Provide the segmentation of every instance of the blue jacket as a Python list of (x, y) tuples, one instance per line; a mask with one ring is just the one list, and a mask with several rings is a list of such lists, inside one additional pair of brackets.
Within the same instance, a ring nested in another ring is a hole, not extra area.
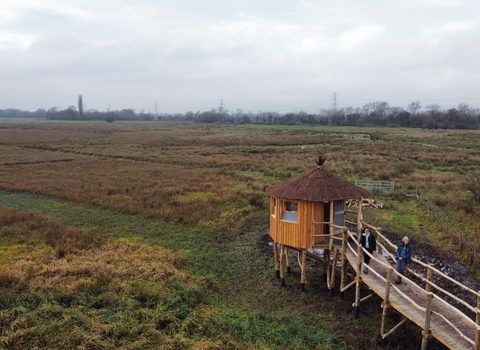
[(400, 257), (408, 263), (410, 263), (411, 258), (413, 251), (411, 244), (409, 242), (406, 246), (406, 253), (403, 255), (401, 255), (402, 250), (405, 245), (406, 244), (402, 241), (399, 245), (397, 249), (396, 255), (396, 259), (398, 259)]

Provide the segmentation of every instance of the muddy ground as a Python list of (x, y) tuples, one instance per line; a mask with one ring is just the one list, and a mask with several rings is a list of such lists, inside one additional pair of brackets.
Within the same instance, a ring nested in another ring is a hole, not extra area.
[[(413, 257), (427, 264), (433, 264), (434, 267), (448, 276), (460, 282), (475, 291), (479, 291), (479, 283), (475, 275), (471, 272), (467, 266), (455, 259), (452, 253), (441, 250), (434, 246), (412, 240), (413, 252)], [(466, 291), (454, 283), (434, 275), (434, 283), (459, 298), (467, 302), (471, 305), (475, 306), (477, 302), (476, 298), (473, 294)], [(402, 237), (392, 232), (386, 231), (381, 231), (391, 242), (400, 242)], [(424, 275), (426, 269), (416, 270), (415, 264), (408, 265), (419, 274)], [(445, 294), (444, 299), (453, 303), (450, 297)], [(415, 277), (407, 272), (407, 276), (415, 281)], [(419, 279), (418, 284), (424, 286)]]

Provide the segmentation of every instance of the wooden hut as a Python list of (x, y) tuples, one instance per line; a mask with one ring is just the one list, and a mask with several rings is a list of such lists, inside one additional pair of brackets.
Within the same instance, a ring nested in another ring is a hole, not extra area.
[[(302, 271), (301, 286), (303, 291), (306, 282), (305, 269), (307, 249), (323, 249), (327, 251), (331, 249), (331, 237), (336, 233), (341, 232), (345, 224), (345, 201), (354, 199), (360, 202), (362, 198), (370, 197), (369, 192), (348, 182), (322, 168), (324, 159), (320, 158), (317, 162), (318, 167), (299, 177), (279, 183), (266, 189), (266, 191), (270, 196), (270, 235), (274, 241), (275, 265), (277, 277), (281, 277), (282, 285), (284, 284), (283, 271), (283, 257), (289, 258), (287, 253), (289, 246), (300, 251), (299, 261)], [(359, 233), (361, 229), (361, 205), (359, 205), (357, 223)], [(280, 255), (278, 255), (278, 245), (280, 245)]]

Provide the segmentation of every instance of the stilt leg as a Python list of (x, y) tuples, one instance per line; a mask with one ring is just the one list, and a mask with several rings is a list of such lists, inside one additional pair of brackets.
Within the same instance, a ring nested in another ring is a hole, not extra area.
[(287, 273), (290, 274), (291, 272), (290, 259), (289, 254), (288, 250), (289, 251), (288, 247), (285, 247), (285, 254), (287, 270)]
[(301, 251), (301, 288), (302, 292), (305, 292), (305, 286), (307, 282), (306, 275), (306, 258), (307, 256), (306, 251), (305, 249)]
[(281, 285), (282, 287), (285, 285), (285, 281), (284, 262), (284, 255), (285, 247), (282, 243), (280, 250), (280, 275)]
[(278, 280), (280, 277), (279, 264), (279, 260), (278, 247), (277, 243), (274, 241), (273, 247), (274, 249), (274, 256), (275, 272), (275, 276)]

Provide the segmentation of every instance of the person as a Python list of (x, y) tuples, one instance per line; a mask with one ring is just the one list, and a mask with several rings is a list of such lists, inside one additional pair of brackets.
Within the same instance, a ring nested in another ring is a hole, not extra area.
[[(364, 233), (362, 233), (360, 240), (360, 246), (361, 246), (365, 249), (371, 254), (375, 251), (377, 250), (376, 241), (376, 240), (375, 236), (371, 233), (370, 234), (369, 228), (365, 228)], [(368, 265), (370, 261), (370, 256), (364, 252), (364, 267), (363, 271), (366, 275), (368, 272)]]
[(411, 245), (407, 236), (404, 236), (402, 241), (397, 248), (396, 257), (397, 262), (396, 265), (396, 271), (398, 272), (397, 279), (395, 282), (397, 284), (401, 284), (402, 280), (401, 276), (404, 275), (407, 265), (410, 262), (413, 250)]

